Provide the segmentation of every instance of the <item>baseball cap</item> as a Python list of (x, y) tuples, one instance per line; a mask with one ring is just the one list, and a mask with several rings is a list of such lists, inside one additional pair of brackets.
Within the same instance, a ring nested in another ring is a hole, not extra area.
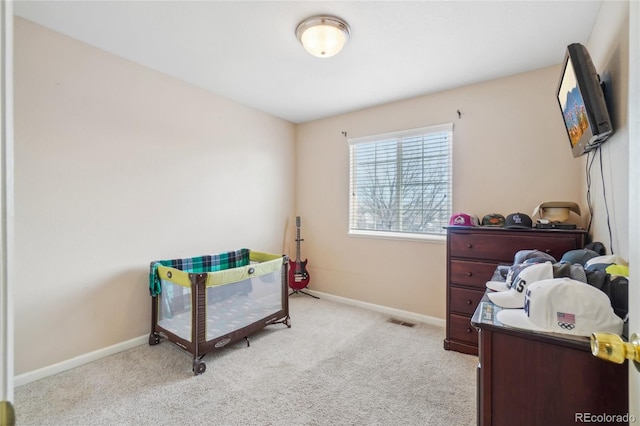
[(563, 263), (560, 262), (553, 264), (553, 278), (561, 278), (568, 277), (575, 280), (587, 283), (588, 282), (586, 272), (583, 266), (579, 264), (575, 264)]
[(579, 264), (585, 266), (587, 262), (591, 259), (599, 256), (598, 252), (585, 248), (579, 249), (572, 250), (565, 252), (560, 261), (562, 263)]
[(482, 226), (501, 227), (503, 227), (505, 223), (505, 218), (503, 215), (496, 213), (491, 213), (493, 214), (488, 214), (483, 217), (482, 222)]
[(555, 263), (556, 259), (549, 254), (536, 249), (527, 249), (523, 250), (519, 250), (514, 256), (514, 264), (519, 264), (524, 263), (528, 260), (541, 258)]
[(554, 278), (533, 283), (527, 287), (525, 294), (524, 309), (505, 309), (498, 312), (496, 318), (505, 325), (526, 330), (545, 332), (550, 332), (589, 337), (594, 331), (607, 332), (621, 334), (623, 330), (623, 320), (614, 313), (609, 297), (602, 291), (590, 285), (568, 278)]
[(505, 220), (505, 228), (510, 229), (523, 229), (532, 228), (532, 219), (527, 215), (523, 213), (518, 212), (514, 213), (508, 215)]
[(497, 281), (491, 280), (486, 282), (486, 288), (496, 291), (505, 291), (509, 290), (514, 279), (518, 275), (520, 271), (527, 267), (532, 265), (520, 264), (515, 264), (508, 266), (505, 276), (505, 281)]
[(506, 291), (510, 289), (510, 286), (504, 281), (499, 281), (491, 280), (486, 282), (486, 287), (491, 290), (493, 290), (499, 292)]
[(524, 306), (525, 292), (529, 285), (535, 282), (553, 278), (553, 270), (552, 265), (549, 261), (548, 263), (533, 264), (521, 270), (517, 277), (514, 278), (510, 286), (509, 290), (492, 293), (488, 294), (489, 299), (497, 306), (505, 308), (521, 308)]
[[(514, 264), (508, 267), (505, 281), (497, 281), (491, 280), (486, 282), (486, 287), (491, 290), (498, 291), (506, 291), (512, 289), (512, 284), (519, 275), (521, 271), (530, 266), (541, 263), (553, 261), (552, 268), (552, 278), (569, 277), (583, 282), (587, 282), (585, 270), (581, 265), (573, 265), (566, 263), (559, 263), (554, 260), (552, 256), (544, 254), (548, 257), (533, 257), (525, 259), (523, 263)], [(525, 250), (529, 252), (538, 250)]]
[(464, 213), (456, 213), (452, 214), (449, 220), (449, 226), (463, 226), (467, 227), (474, 226), (479, 226), (479, 221), (477, 216), (475, 215)]
[(497, 291), (506, 291), (510, 289), (514, 280), (519, 274), (523, 270), (528, 267), (534, 264), (529, 264), (517, 263), (509, 266), (506, 274), (505, 281), (495, 281), (491, 280), (486, 282), (486, 287), (492, 290)]

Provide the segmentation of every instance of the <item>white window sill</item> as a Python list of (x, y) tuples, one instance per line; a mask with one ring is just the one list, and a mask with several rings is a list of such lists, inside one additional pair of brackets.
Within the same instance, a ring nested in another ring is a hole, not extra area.
[(348, 232), (348, 237), (380, 239), (386, 239), (410, 241), (417, 241), (431, 243), (446, 243), (446, 235), (424, 234), (405, 233), (395, 232), (371, 231), (352, 230)]

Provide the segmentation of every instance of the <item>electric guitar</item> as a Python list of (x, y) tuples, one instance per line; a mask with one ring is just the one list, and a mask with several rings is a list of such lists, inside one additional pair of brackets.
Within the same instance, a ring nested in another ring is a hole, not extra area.
[(296, 252), (296, 261), (289, 260), (289, 287), (296, 291), (302, 290), (308, 285), (310, 278), (308, 271), (306, 270), (307, 258), (303, 261), (301, 260), (300, 251), (300, 242), (305, 240), (300, 238), (300, 217), (296, 216), (296, 226), (297, 230), (296, 235), (296, 240), (297, 245)]

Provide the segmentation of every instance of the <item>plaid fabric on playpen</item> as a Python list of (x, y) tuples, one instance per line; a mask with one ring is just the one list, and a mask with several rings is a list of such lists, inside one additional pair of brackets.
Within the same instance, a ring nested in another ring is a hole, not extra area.
[(150, 265), (149, 286), (150, 294), (154, 297), (160, 294), (162, 289), (160, 279), (157, 273), (158, 266), (165, 266), (175, 268), (186, 272), (199, 273), (213, 272), (248, 265), (250, 261), (250, 250), (245, 248), (241, 249), (212, 255), (205, 255), (197, 257), (178, 259), (154, 261)]

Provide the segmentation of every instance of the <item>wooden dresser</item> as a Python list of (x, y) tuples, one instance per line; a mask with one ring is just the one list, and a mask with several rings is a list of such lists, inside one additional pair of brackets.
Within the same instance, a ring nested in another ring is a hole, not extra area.
[(570, 426), (578, 424), (629, 424), (624, 419), (629, 410), (628, 395), (628, 364), (614, 364), (595, 357), (591, 354), (589, 338), (584, 337), (527, 331), (504, 326), (495, 318), (499, 309), (485, 295), (473, 316), (471, 323), (480, 330), (480, 350), (478, 368), (478, 426), (547, 426)]
[(566, 251), (584, 247), (587, 233), (583, 230), (547, 230), (525, 229), (508, 230), (503, 228), (479, 227), (447, 227), (447, 314), (446, 337), (443, 348), (474, 355), (478, 355), (478, 334), (476, 328), (471, 325), (471, 318), (486, 289), (485, 283), (492, 277), (498, 264), (512, 264), (516, 252), (525, 249), (537, 249), (551, 255), (559, 260)]

